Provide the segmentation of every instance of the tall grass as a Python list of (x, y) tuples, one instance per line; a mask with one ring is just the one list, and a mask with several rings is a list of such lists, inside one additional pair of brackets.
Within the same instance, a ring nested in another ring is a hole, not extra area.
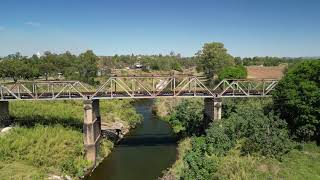
[[(3, 177), (16, 177), (13, 179), (42, 179), (47, 178), (49, 174), (61, 175), (66, 174), (75, 177), (83, 175), (85, 169), (91, 166), (91, 163), (86, 160), (84, 156), (84, 150), (82, 129), (83, 125), (83, 105), (82, 101), (19, 101), (15, 102), (10, 102), (10, 115), (14, 120), (16, 127), (7, 134), (0, 135), (0, 179)], [(100, 110), (103, 121), (110, 122), (120, 120), (124, 121), (133, 126), (141, 120), (141, 116), (136, 113), (131, 101), (127, 100), (109, 100), (100, 102)], [(105, 139), (101, 141), (98, 160), (100, 160), (105, 157), (110, 153), (113, 146), (112, 142)], [(16, 171), (13, 176), (9, 168)], [(7, 176), (2, 176), (4, 174)]]
[(0, 160), (5, 162), (22, 161), (37, 168), (39, 168), (46, 172), (50, 172), (53, 169), (57, 169), (63, 173), (73, 175), (82, 175), (84, 168), (91, 164), (84, 159), (84, 149), (82, 133), (68, 128), (65, 128), (60, 125), (46, 127), (42, 125), (38, 125), (32, 128), (18, 127), (14, 129), (8, 134), (2, 135), (0, 138)]
[[(36, 124), (50, 125), (55, 124), (60, 124), (66, 127), (72, 127), (81, 130), (83, 122), (83, 101), (18, 101), (16, 102), (10, 102), (10, 114), (13, 118), (17, 124), (27, 126), (33, 126)], [(141, 116), (137, 114), (132, 104), (132, 100), (105, 100), (100, 102), (100, 110), (101, 116), (103, 121), (108, 122), (112, 122), (120, 120), (128, 122), (132, 126), (134, 126), (142, 120)]]

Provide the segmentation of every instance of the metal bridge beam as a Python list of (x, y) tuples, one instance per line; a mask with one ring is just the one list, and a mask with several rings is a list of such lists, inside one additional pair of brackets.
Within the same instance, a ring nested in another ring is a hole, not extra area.
[(99, 100), (84, 100), (84, 123), (83, 127), (84, 135), (84, 139), (85, 153), (86, 159), (92, 162), (93, 162), (94, 167), (96, 163), (97, 152), (99, 148), (100, 139), (101, 133), (101, 120), (99, 104)]
[(170, 97), (183, 97), (181, 98), (194, 97), (204, 98), (231, 97), (235, 98), (242, 97), (265, 97), (270, 96), (278, 82), (277, 80), (273, 79), (227, 79), (223, 80), (212, 89), (207, 88), (198, 77), (189, 75), (181, 76), (174, 75), (172, 76), (112, 76), (96, 90), (89, 86), (77, 81), (32, 81), (4, 83), (0, 84), (0, 101), (27, 100), (58, 100), (81, 99), (115, 99), (130, 98), (134, 99), (145, 98)]

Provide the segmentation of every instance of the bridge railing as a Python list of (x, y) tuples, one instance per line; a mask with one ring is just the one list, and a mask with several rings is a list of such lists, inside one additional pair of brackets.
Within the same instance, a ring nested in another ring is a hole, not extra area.
[(272, 79), (226, 79), (219, 82), (214, 88), (208, 88), (200, 77), (189, 75), (174, 75), (172, 76), (112, 76), (97, 89), (95, 89), (79, 81), (26, 81), (7, 83), (0, 83), (0, 101), (15, 100), (48, 100), (71, 99), (98, 99), (131, 98), (145, 98), (168, 97), (244, 97), (262, 97), (269, 96), (279, 81)]

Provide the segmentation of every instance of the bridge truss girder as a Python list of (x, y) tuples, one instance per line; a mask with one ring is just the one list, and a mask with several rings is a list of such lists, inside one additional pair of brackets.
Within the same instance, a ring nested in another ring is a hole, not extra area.
[(278, 82), (277, 80), (271, 79), (262, 79), (258, 80), (244, 79), (226, 79), (221, 81), (213, 88), (208, 88), (200, 78), (195, 76), (176, 76), (115, 76), (111, 77), (96, 90), (89, 86), (78, 81), (24, 81), (13, 83), (0, 83), (0, 101), (19, 100), (57, 100), (80, 99), (111, 99), (134, 98), (146, 98), (169, 97), (177, 98), (181, 97), (185, 98), (190, 97), (215, 98), (228, 97), (263, 97), (270, 96)]

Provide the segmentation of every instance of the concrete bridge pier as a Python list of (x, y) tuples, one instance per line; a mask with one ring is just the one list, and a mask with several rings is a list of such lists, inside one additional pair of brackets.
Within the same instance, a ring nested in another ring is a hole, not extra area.
[(99, 100), (84, 100), (84, 123), (83, 127), (84, 139), (85, 153), (87, 160), (88, 160), (94, 163), (94, 166), (96, 163), (97, 152), (99, 148), (99, 147), (101, 132), (101, 120), (100, 111)]
[(11, 124), (10, 120), (9, 111), (9, 102), (7, 101), (0, 101), (0, 127), (2, 127), (7, 126)]
[(219, 120), (221, 119), (222, 107), (222, 98), (205, 98), (204, 101), (204, 118), (206, 122), (205, 121), (205, 126), (207, 127), (209, 123), (213, 121)]

